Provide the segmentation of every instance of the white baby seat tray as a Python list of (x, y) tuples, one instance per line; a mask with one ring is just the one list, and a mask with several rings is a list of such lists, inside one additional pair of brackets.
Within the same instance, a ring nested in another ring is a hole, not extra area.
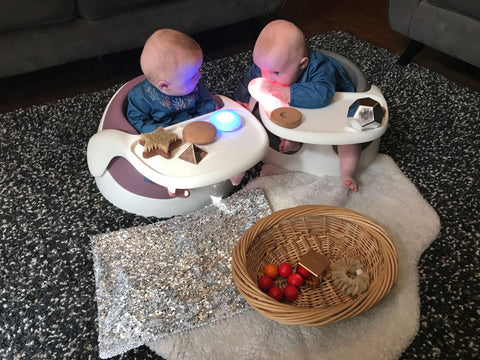
[[(230, 112), (237, 115), (241, 122), (241, 127), (233, 131), (222, 131), (217, 128), (217, 136), (211, 144), (198, 146), (208, 154), (196, 164), (179, 159), (179, 155), (191, 144), (185, 142), (173, 152), (171, 160), (157, 155), (148, 159), (142, 158), (143, 148), (139, 143), (140, 135), (126, 120), (125, 111), (127, 95), (129, 90), (145, 78), (141, 76), (127, 82), (112, 98), (107, 106), (100, 123), (98, 132), (90, 139), (87, 150), (87, 159), (90, 172), (95, 178), (98, 189), (104, 197), (116, 206), (129, 212), (144, 216), (167, 217), (189, 213), (229, 194), (232, 188), (229, 178), (247, 170), (263, 159), (268, 149), (268, 138), (264, 129), (255, 117), (241, 106), (227, 97), (219, 96), (224, 104), (223, 109), (167, 127), (166, 130), (174, 132), (182, 139), (182, 129), (191, 122), (200, 120), (209, 122), (217, 116)], [(167, 187), (179, 189), (190, 189), (190, 196), (186, 198), (177, 197), (173, 198), (168, 195)]]
[[(249, 91), (253, 99), (259, 102), (259, 110), (262, 122), (269, 131), (282, 138), (303, 143), (299, 151), (291, 155), (280, 153), (270, 147), (264, 161), (293, 171), (301, 171), (319, 176), (324, 175), (339, 176), (339, 158), (331, 145), (356, 144), (371, 142), (362, 152), (358, 168), (364, 168), (373, 161), (378, 153), (380, 138), (386, 131), (388, 124), (388, 109), (387, 104), (379, 88), (373, 85), (369, 86), (360, 70), (349, 60), (338, 54), (321, 50), (323, 54), (334, 58), (343, 66), (353, 83), (357, 92), (336, 92), (330, 105), (319, 109), (312, 109), (296, 108), (302, 115), (302, 121), (299, 126), (291, 129), (278, 125), (270, 119), (269, 115), (276, 108), (289, 106), (263, 91), (262, 87), (267, 79), (261, 78), (253, 79), (249, 85)], [(351, 119), (347, 117), (349, 107), (359, 98), (370, 98), (378, 102), (383, 109), (384, 113), (381, 123), (378, 127), (365, 129), (360, 131), (354, 129), (350, 124)]]

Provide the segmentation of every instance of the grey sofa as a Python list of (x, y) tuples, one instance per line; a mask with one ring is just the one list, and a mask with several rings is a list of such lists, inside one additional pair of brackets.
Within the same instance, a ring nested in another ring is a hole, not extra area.
[(413, 40), (397, 61), (401, 64), (407, 64), (424, 45), (428, 46), (476, 66), (480, 68), (480, 0), (389, 0), (389, 8), (388, 12), (390, 25), (392, 29)]
[(285, 0), (41, 0), (1, 0), (0, 5), (0, 78), (36, 70), (73, 61), (134, 48), (141, 47), (149, 35), (158, 28), (174, 28), (189, 34), (193, 34), (268, 14), (274, 12), (282, 6)]

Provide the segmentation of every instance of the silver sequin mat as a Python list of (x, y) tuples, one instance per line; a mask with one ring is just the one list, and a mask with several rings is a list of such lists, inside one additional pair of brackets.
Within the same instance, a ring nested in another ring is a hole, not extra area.
[(145, 226), (130, 228), (91, 237), (96, 284), (100, 352), (104, 355), (113, 356), (165, 335), (205, 325), (240, 313), (248, 309), (248, 305), (237, 291), (231, 274), (230, 263), (233, 247), (244, 232), (259, 219), (270, 214), (272, 210), (262, 189), (241, 191), (217, 203), (205, 207), (189, 215), (175, 217), (168, 220)]

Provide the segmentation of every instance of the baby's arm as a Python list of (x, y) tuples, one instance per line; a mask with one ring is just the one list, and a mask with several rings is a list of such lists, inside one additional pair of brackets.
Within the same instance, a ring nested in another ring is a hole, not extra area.
[(282, 101), (292, 106), (306, 108), (319, 108), (327, 106), (331, 101), (335, 93), (336, 83), (335, 69), (328, 61), (302, 75), (298, 80), (298, 82), (288, 86), (272, 83), (267, 86), (267, 89), (270, 94)]
[(326, 74), (326, 77), (317, 78), (307, 82), (300, 82), (290, 86), (290, 105), (292, 106), (312, 109), (325, 107), (330, 104), (335, 93), (335, 78), (333, 74)]
[(330, 104), (335, 93), (335, 88), (329, 84), (313, 83), (299, 83), (293, 84), (290, 88), (290, 101), (289, 103), (291, 106), (305, 108), (320, 108), (328, 106)]
[(152, 109), (152, 103), (148, 97), (148, 92), (145, 92), (142, 83), (140, 83), (131, 90), (128, 94), (127, 119), (130, 124), (140, 133), (146, 133), (151, 132), (160, 126), (171, 123), (172, 118), (164, 109), (160, 108)]
[(147, 133), (153, 131), (160, 125), (154, 121), (149, 110), (149, 106), (141, 99), (136, 98), (129, 95), (128, 100), (127, 115), (127, 119), (130, 124), (140, 133)]
[(290, 85), (290, 100), (289, 104), (296, 107), (311, 108), (319, 108), (324, 107), (330, 104), (335, 93), (336, 89), (336, 69), (332, 63), (326, 59), (322, 62), (310, 68), (307, 73), (303, 74), (297, 83)]
[(269, 83), (266, 87), (268, 93), (283, 102), (295, 107), (308, 108), (319, 108), (327, 106), (330, 103), (334, 93), (329, 86), (321, 83), (297, 83), (287, 86), (273, 83)]

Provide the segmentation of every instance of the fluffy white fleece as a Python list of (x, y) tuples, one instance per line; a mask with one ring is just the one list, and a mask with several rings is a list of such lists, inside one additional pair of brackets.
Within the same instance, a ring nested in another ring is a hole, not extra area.
[(419, 327), (418, 261), (421, 254), (438, 235), (440, 228), (438, 215), (396, 165), (391, 158), (385, 155), (378, 155), (377, 159), (359, 175), (360, 191), (354, 194), (343, 189), (339, 178), (330, 176), (318, 177), (302, 173), (285, 172), (282, 168), (264, 167), (262, 176), (252, 181), (245, 190), (259, 187), (264, 189), (274, 211), (303, 204), (324, 204), (350, 208), (371, 218), (383, 227), (389, 234), (397, 247), (399, 262), (398, 280), (390, 292), (381, 302), (355, 318), (320, 327), (307, 327), (282, 325), (263, 317), (253, 310), (215, 324), (159, 339), (148, 346), (167, 360), (183, 359), (287, 359), (291, 360), (362, 359), (397, 359), (415, 335)]

